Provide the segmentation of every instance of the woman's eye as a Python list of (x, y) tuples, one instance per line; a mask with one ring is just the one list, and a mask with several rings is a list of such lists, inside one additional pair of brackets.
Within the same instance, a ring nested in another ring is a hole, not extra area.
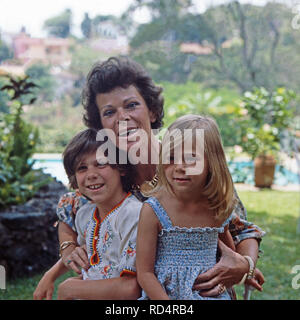
[(103, 112), (103, 116), (107, 117), (111, 116), (114, 112), (113, 110), (107, 110)]
[(138, 102), (132, 102), (128, 104), (127, 103), (127, 108), (135, 108), (138, 104)]

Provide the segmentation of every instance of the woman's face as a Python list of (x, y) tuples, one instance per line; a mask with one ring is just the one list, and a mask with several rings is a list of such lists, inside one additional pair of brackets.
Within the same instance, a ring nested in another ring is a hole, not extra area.
[(107, 93), (96, 94), (96, 103), (98, 107), (100, 118), (103, 128), (112, 130), (116, 137), (116, 144), (118, 148), (127, 150), (137, 141), (134, 141), (140, 134), (139, 130), (143, 130), (150, 139), (151, 135), (151, 124), (157, 120), (154, 115), (148, 108), (145, 101), (133, 84), (126, 88), (118, 87)]

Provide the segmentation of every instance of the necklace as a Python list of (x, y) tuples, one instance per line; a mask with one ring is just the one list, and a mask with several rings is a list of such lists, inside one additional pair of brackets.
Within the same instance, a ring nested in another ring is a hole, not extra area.
[(132, 185), (132, 190), (135, 191), (141, 191), (142, 188), (142, 191), (149, 191), (155, 187), (157, 185), (158, 181), (158, 174), (156, 173), (152, 179), (151, 181), (145, 181), (142, 185), (136, 184)]

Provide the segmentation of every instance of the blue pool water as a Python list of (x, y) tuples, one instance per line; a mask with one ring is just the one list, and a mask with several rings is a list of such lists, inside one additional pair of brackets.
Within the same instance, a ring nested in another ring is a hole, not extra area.
[[(234, 162), (230, 161), (228, 164), (234, 183), (243, 183), (250, 184), (254, 185), (254, 178), (253, 174), (254, 170), (252, 161), (246, 162)], [(33, 168), (37, 169), (42, 168), (45, 173), (49, 173), (59, 181), (60, 181), (66, 185), (68, 184), (68, 180), (63, 167), (62, 161), (58, 159), (50, 159), (48, 160), (36, 160)], [(297, 174), (288, 170), (282, 166), (276, 165), (274, 184), (278, 185), (283, 186), (290, 184), (299, 184), (299, 179)]]
[[(254, 185), (254, 163), (251, 161), (237, 162), (229, 161), (228, 163), (229, 169), (233, 179), (234, 183), (242, 182), (243, 183), (250, 184)], [(276, 165), (275, 171), (274, 184), (276, 185), (283, 186), (291, 184), (299, 184), (299, 178), (296, 173), (291, 171), (280, 165)]]

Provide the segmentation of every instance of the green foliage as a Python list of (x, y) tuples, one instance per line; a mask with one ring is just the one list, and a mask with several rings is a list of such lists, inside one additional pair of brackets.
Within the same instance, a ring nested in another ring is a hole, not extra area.
[(35, 150), (38, 139), (38, 129), (23, 120), (22, 116), (23, 110), (23, 105), (22, 101), (26, 100), (24, 96), (30, 95), (30, 103), (34, 102), (35, 98), (32, 98), (32, 89), (36, 87), (34, 83), (30, 81), (28, 77), (21, 79), (15, 79), (9, 76), (9, 84), (2, 86), (1, 91), (7, 90), (11, 96), (10, 113), (5, 114), (3, 113), (0, 114), (0, 173), (0, 208), (13, 204), (22, 203), (32, 196), (42, 185), (49, 181), (42, 178), (42, 172), (32, 170), (33, 163), (29, 161)]
[(238, 143), (240, 134), (240, 128), (237, 124), (237, 119), (239, 116), (240, 109), (239, 102), (240, 97), (239, 94), (233, 91), (225, 89), (220, 90), (205, 89), (198, 83), (192, 82), (188, 82), (185, 84), (174, 84), (165, 82), (161, 84), (164, 89), (165, 107), (164, 127), (168, 126), (179, 117), (186, 114), (198, 114), (211, 116), (215, 119), (219, 126), (224, 146), (232, 146)]
[[(131, 38), (130, 45), (133, 49), (131, 53), (134, 58), (138, 55), (138, 59), (145, 66), (150, 64), (150, 70), (154, 76), (156, 81), (173, 81), (173, 75), (177, 73), (182, 75), (175, 77), (184, 83), (186, 79), (193, 81), (201, 81), (205, 86), (217, 88), (227, 87), (238, 89), (242, 92), (263, 86), (269, 90), (282, 86), (298, 90), (300, 83), (300, 57), (299, 53), (300, 31), (291, 29), (291, 8), (284, 4), (278, 3), (268, 3), (264, 6), (242, 4), (238, 1), (232, 1), (225, 4), (211, 7), (201, 14), (192, 13), (189, 9), (192, 2), (173, 0), (164, 1), (156, 0), (148, 1), (135, 1), (130, 10), (146, 6), (150, 10), (151, 20), (147, 23), (141, 24)], [(212, 51), (208, 54), (184, 53), (180, 51), (179, 43), (195, 43)], [(160, 42), (165, 42), (165, 46), (172, 47), (172, 55), (156, 45)], [(168, 66), (172, 63), (175, 67), (173, 69)], [(151, 66), (157, 68), (157, 73)], [(156, 60), (155, 55), (161, 58)], [(168, 61), (162, 56), (166, 56)], [(161, 60), (161, 65), (157, 62)]]
[[(0, 90), (0, 112), (8, 113), (8, 106), (9, 96), (7, 92), (4, 92)], [(4, 86), (6, 83), (6, 82), (3, 77), (0, 77), (0, 88)]]
[(2, 40), (1, 42), (1, 37), (0, 40), (0, 63), (5, 60), (10, 59), (13, 57), (13, 52)]
[(49, 35), (58, 37), (65, 38), (69, 37), (71, 33), (71, 25), (72, 13), (70, 9), (66, 9), (64, 12), (59, 15), (52, 18), (48, 19), (44, 22), (44, 29), (48, 30)]
[(40, 141), (37, 146), (36, 152), (47, 153), (61, 153), (64, 149), (69, 141), (75, 134), (84, 129), (84, 125), (82, 121), (82, 110), (79, 106), (74, 108), (73, 103), (73, 94), (72, 97), (66, 95), (63, 100), (54, 102), (46, 106), (41, 102), (39, 101), (30, 107), (24, 116), (27, 121), (39, 127), (39, 133)]
[(284, 130), (290, 127), (293, 118), (294, 110), (291, 104), (292, 99), (294, 99), (295, 95), (293, 91), (282, 88), (278, 88), (271, 92), (262, 87), (255, 89), (251, 92), (247, 91), (244, 95), (242, 105), (243, 109), (242, 114), (244, 115), (240, 121), (242, 137), (241, 142), (243, 148), (253, 159), (259, 155), (276, 155), (280, 148), (280, 137)]
[(131, 51), (131, 57), (145, 67), (153, 79), (158, 82), (164, 81), (168, 81), (178, 83), (183, 83), (187, 80), (188, 72), (189, 70), (185, 68), (186, 64), (186, 55), (179, 52), (178, 44), (161, 41), (154, 41), (150, 42), (145, 42), (143, 45), (136, 49)]
[(81, 24), (81, 30), (83, 35), (88, 39), (91, 37), (92, 33), (92, 21), (89, 17), (88, 13), (85, 13), (84, 18)]
[(40, 63), (37, 63), (30, 66), (30, 67), (26, 69), (26, 73), (34, 82), (37, 86), (37, 87), (32, 90), (33, 94), (36, 96), (38, 96), (41, 101), (48, 101), (48, 102), (52, 101), (54, 97), (55, 81), (53, 77), (50, 73), (50, 67)]

